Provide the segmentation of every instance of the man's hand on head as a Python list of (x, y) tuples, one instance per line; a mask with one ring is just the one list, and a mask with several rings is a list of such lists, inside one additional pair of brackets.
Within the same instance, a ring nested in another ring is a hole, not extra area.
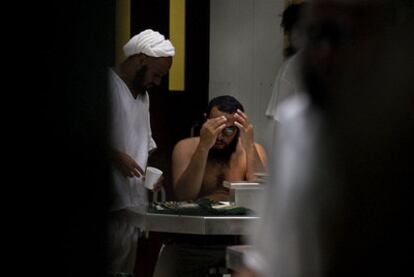
[(227, 119), (225, 116), (219, 116), (219, 117), (208, 119), (207, 120), (203, 125), (200, 131), (200, 145), (201, 145), (207, 149), (210, 149), (214, 145), (218, 135), (226, 126), (225, 121), (226, 123)]
[(245, 113), (238, 109), (236, 113), (234, 115), (235, 119), (234, 124), (239, 128), (240, 132), (240, 139), (243, 146), (246, 150), (249, 146), (250, 147), (254, 146), (254, 129), (253, 125), (249, 122), (248, 116)]

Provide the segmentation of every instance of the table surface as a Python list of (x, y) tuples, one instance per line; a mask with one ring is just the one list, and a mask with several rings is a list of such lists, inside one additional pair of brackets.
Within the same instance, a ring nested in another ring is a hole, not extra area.
[(248, 224), (254, 224), (260, 217), (252, 216), (192, 216), (182, 215), (160, 214), (147, 212), (146, 214), (142, 214), (138, 213), (132, 209), (128, 209), (135, 225), (145, 231), (162, 232), (185, 234), (221, 235), (244, 235), (248, 234)]

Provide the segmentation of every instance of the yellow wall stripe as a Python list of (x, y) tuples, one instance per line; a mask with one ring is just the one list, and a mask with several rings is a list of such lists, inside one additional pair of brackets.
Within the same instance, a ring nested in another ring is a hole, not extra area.
[(130, 0), (116, 0), (116, 8), (115, 31), (115, 65), (118, 65), (125, 58), (123, 53), (122, 46), (129, 40), (131, 35), (130, 26), (131, 15), (130, 17), (131, 9), (131, 5)]
[(169, 72), (169, 91), (185, 91), (185, 0), (170, 0), (170, 27), (169, 31), (170, 35), (170, 39), (175, 48), (175, 55), (173, 59), (173, 63), (170, 71)]

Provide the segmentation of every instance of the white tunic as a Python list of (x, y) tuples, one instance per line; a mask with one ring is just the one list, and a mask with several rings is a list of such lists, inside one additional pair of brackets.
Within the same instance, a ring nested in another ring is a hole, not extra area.
[[(156, 144), (152, 137), (150, 124), (149, 105), (149, 98), (147, 92), (144, 97), (138, 97), (135, 99), (124, 81), (111, 69), (109, 73), (110, 97), (112, 110), (111, 131), (112, 146), (116, 149), (127, 154), (133, 158), (143, 170), (145, 170), (149, 153), (152, 149), (156, 148)], [(121, 172), (112, 166), (112, 171), (114, 186), (114, 201), (111, 210), (114, 211), (130, 207), (133, 207), (139, 211), (145, 212), (147, 205), (147, 195), (142, 178), (132, 177), (124, 177)]]
[(303, 84), (300, 73), (301, 64), (302, 60), (302, 51), (299, 51), (294, 55), (287, 59), (281, 66), (274, 82), (272, 94), (267, 108), (265, 114), (267, 116), (274, 120), (280, 121), (280, 115), (278, 111), (279, 105), (285, 100), (291, 97), (291, 96), (298, 95), (304, 91)]

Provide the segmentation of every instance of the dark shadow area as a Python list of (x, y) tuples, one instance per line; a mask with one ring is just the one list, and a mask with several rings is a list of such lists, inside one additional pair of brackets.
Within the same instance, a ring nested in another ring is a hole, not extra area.
[(25, 92), (30, 107), (24, 111), (26, 121), (25, 126), (30, 129), (30, 139), (26, 135), (24, 145), (31, 149), (25, 153), (31, 182), (28, 189), (30, 208), (25, 210), (25, 216), (20, 218), (25, 224), (24, 233), (18, 241), (25, 241), (18, 256), (20, 266), (12, 269), (17, 271), (19, 276), (105, 276), (107, 270), (106, 239), (107, 212), (110, 202), (110, 177), (108, 158), (108, 117), (107, 66), (112, 64), (114, 50), (114, 23), (115, 1), (85, 1), (72, 0), (43, 3), (37, 3), (33, 10), (27, 6), (19, 8), (28, 11), (29, 17), (21, 16), (25, 21), (26, 35), (23, 68), (29, 77), (21, 81), (22, 85), (31, 86)]

